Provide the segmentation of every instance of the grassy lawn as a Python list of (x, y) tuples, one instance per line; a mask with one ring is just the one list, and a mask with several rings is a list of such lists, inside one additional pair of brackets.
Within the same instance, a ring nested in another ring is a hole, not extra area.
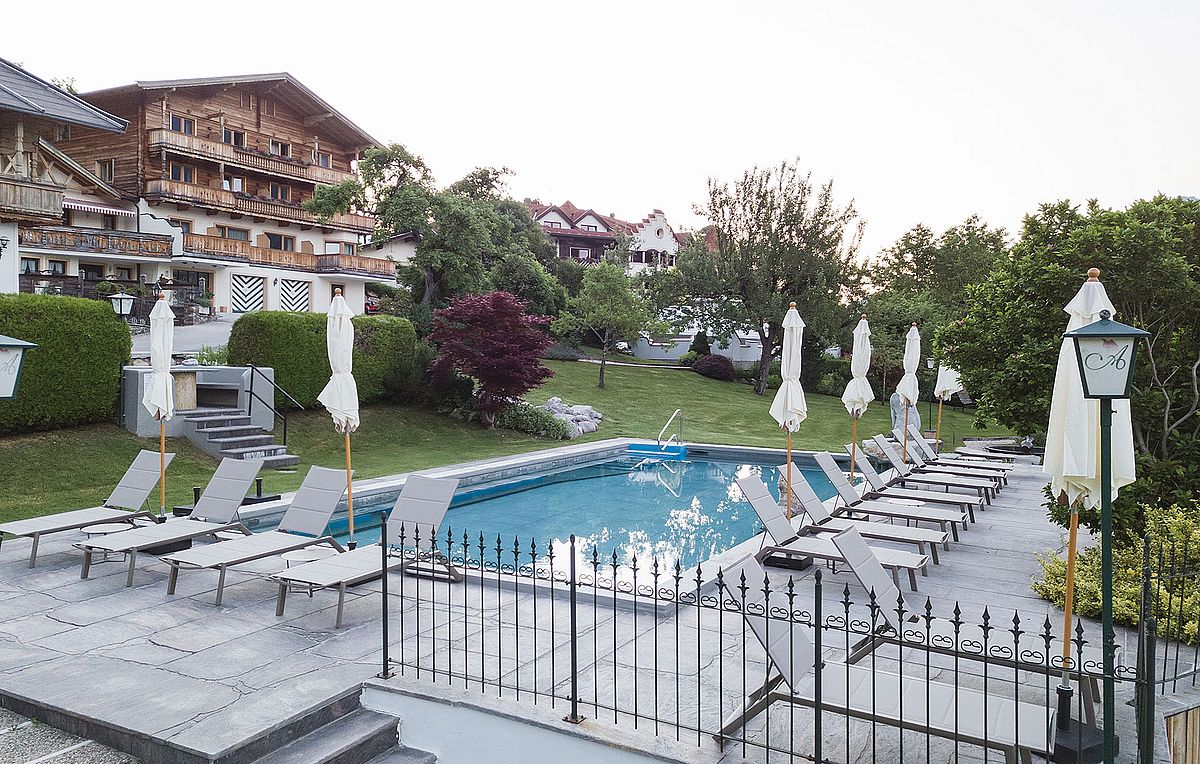
[[(687, 441), (782, 447), (786, 440), (767, 413), (771, 396), (756, 397), (748, 385), (717, 382), (687, 371), (641, 367), (608, 367), (605, 390), (596, 389), (598, 366), (575, 362), (547, 362), (557, 375), (529, 398), (535, 404), (557, 395), (569, 403), (591, 404), (605, 415), (599, 432), (585, 437), (588, 441), (621, 436), (653, 438), (676, 407), (684, 409), (684, 436)], [(114, 425), (97, 425), (0, 439), (0, 521), (94, 505), (104, 500), (139, 448), (155, 449), (155, 439), (142, 440)], [(558, 444), (509, 431), (489, 431), (412, 406), (376, 405), (362, 411), (362, 423), (352, 442), (357, 477), (365, 478), (550, 447)], [(323, 410), (296, 413), (290, 423), (290, 449), (303, 460), (295, 473), (266, 472), (263, 488), (273, 492), (294, 490), (309, 465), (344, 467), (342, 443)], [(849, 440), (850, 420), (838, 398), (811, 394), (808, 398), (809, 417), (794, 438), (795, 448), (839, 450)], [(167, 443), (177, 455), (168, 472), (168, 506), (191, 502), (191, 486), (205, 484), (216, 463), (182, 437)], [(968, 414), (946, 410), (942, 433), (949, 439), (975, 433)], [(890, 426), (886, 406), (874, 405), (860, 422), (860, 436), (881, 432)]]

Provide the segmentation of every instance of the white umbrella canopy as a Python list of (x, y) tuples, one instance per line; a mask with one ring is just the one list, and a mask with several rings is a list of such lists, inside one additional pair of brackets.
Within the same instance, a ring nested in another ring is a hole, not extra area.
[(853, 333), (853, 337), (851, 365), (852, 379), (848, 382), (842, 397), (843, 402), (849, 414), (854, 417), (860, 416), (874, 399), (874, 394), (867, 377), (870, 365), (872, 349), (870, 338), (870, 328), (865, 315), (858, 323)]
[(921, 350), (921, 339), (917, 326), (914, 322), (909, 329), (906, 337), (903, 361), (904, 373), (895, 391), (902, 397), (904, 403), (910, 406), (917, 402), (919, 398), (919, 385), (916, 373), (919, 366)]
[[(1085, 400), (1073, 340), (1064, 337), (1060, 346), (1042, 470), (1049, 476), (1054, 496), (1065, 494), (1070, 503), (1080, 500), (1089, 508), (1099, 507), (1100, 496), (1099, 400)], [(1129, 400), (1114, 400), (1112, 435), (1112, 495), (1115, 500), (1119, 488), (1132, 483), (1136, 478), (1134, 450)], [(1063, 309), (1070, 315), (1066, 330), (1070, 331), (1099, 320), (1100, 312), (1106, 310), (1115, 315), (1115, 309), (1098, 277), (1100, 273), (1093, 269), (1078, 293)]]
[(151, 371), (142, 400), (142, 405), (159, 421), (169, 420), (174, 414), (173, 378), (170, 373), (173, 351), (174, 315), (164, 296), (160, 296), (150, 314), (150, 349)]
[(356, 383), (352, 373), (354, 330), (351, 320), (354, 315), (339, 292), (333, 299), (327, 314), (327, 352), (332, 374), (329, 381), (318, 397), (318, 401), (327, 408), (332, 417), (338, 432), (346, 433), (353, 432), (359, 425), (359, 401)]
[(940, 364), (934, 388), (934, 396), (943, 401), (964, 389), (958, 370)]
[(784, 331), (781, 368), (782, 383), (770, 407), (770, 414), (779, 423), (780, 427), (794, 433), (807, 417), (807, 402), (800, 382), (801, 368), (801, 353), (803, 334), (805, 324), (792, 302), (782, 324)]

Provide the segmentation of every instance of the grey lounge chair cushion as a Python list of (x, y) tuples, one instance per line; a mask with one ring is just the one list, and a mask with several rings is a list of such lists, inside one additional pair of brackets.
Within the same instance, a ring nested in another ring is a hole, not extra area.
[(757, 514), (767, 533), (777, 545), (785, 544), (797, 535), (787, 518), (784, 511), (770, 493), (766, 485), (758, 478), (754, 476), (736, 478), (736, 483)]
[(865, 590), (873, 592), (883, 618), (894, 628), (898, 627), (894, 610), (902, 600), (905, 604), (905, 609), (912, 612), (912, 608), (903, 597), (901, 590), (896, 586), (858, 530), (854, 528), (848, 528), (832, 536), (832, 542)]
[(129, 510), (104, 507), (94, 507), (0, 524), (0, 533), (16, 536), (24, 536), (70, 530), (100, 523), (118, 521), (131, 518)]
[(197, 568), (218, 568), (271, 556), (313, 545), (317, 540), (276, 529), (218, 543), (208, 544), (163, 556), (162, 560)]
[[(378, 544), (370, 544), (328, 558), (307, 563), (281, 571), (271, 577), (278, 581), (322, 588), (328, 588), (343, 584), (351, 585), (379, 575), (382, 563), (381, 550)], [(389, 569), (403, 565), (403, 560), (398, 557), (389, 559)]]
[(312, 466), (280, 522), (278, 530), (315, 537), (323, 535), (347, 487), (347, 476), (344, 470)]
[[(861, 500), (858, 494), (838, 465), (832, 455), (828, 453), (817, 453), (814, 458), (818, 465), (833, 485), (841, 500), (848, 505), (853, 505)], [(861, 457), (861, 449), (856, 449), (856, 465)]]
[(196, 519), (185, 518), (181, 519), (170, 519), (164, 523), (144, 526), (88, 540), (77, 545), (81, 549), (97, 551), (116, 552), (138, 551), (163, 545), (170, 542), (192, 539), (212, 534), (226, 527), (226, 524), (210, 523)]
[[(766, 617), (767, 604), (764, 600), (762, 590), (766, 574), (761, 565), (751, 556), (723, 573), (723, 580), (726, 591), (723, 595), (742, 605), (740, 585), (744, 574), (747, 588), (743, 614), (747, 623), (790, 688), (795, 692), (800, 682), (813, 668), (815, 653), (813, 646), (804, 629), (798, 625), (791, 625), (787, 620)], [(776, 591), (769, 604), (772, 608), (781, 605), (786, 606), (786, 595)]]
[[(156, 451), (141, 450), (103, 505), (110, 507), (119, 507), (132, 510), (139, 510), (147, 499), (150, 493), (159, 482), (161, 468), (160, 453)], [(168, 467), (176, 454), (168, 452), (165, 457)]]
[[(800, 471), (793, 464), (791, 472), (791, 490), (795, 497), (814, 523), (822, 524), (830, 520), (831, 516), (825, 508), (823, 502), (817, 495)], [(777, 468), (782, 479), (786, 480), (787, 468), (786, 464)]]
[(212, 522), (224, 524), (234, 522), (240, 507), (254, 480), (264, 463), (261, 459), (240, 459), (225, 457), (208, 483), (193, 510), (192, 515)]
[[(855, 464), (874, 492), (881, 493), (886, 491), (898, 497), (906, 497), (926, 501), (938, 501), (946, 503), (968, 503), (981, 504), (983, 500), (972, 495), (968, 496), (957, 492), (938, 493), (908, 490), (900, 490), (890, 485), (874, 468), (861, 449), (855, 449)], [(966, 479), (951, 478), (947, 481), (940, 478), (949, 476), (930, 475), (914, 476), (910, 478), (913, 482), (941, 485), (948, 487), (989, 488), (995, 485), (990, 481), (979, 481), (978, 485), (966, 485)], [(845, 447), (848, 453), (852, 446), (848, 444)]]
[(440, 526), (450, 505), (459, 484), (459, 479), (437, 478), (414, 474), (408, 477), (388, 517), (389, 545), (399, 545), (404, 538), (404, 545), (428, 547), (432, 537)]

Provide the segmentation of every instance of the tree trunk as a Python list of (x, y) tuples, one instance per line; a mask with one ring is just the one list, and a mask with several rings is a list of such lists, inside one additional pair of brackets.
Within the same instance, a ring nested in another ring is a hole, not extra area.
[(609, 342), (608, 333), (606, 332), (602, 342), (599, 375), (598, 388), (605, 388), (605, 380), (606, 360)]
[(767, 389), (769, 377), (773, 360), (773, 349), (771, 341), (771, 335), (760, 328), (758, 332), (762, 348), (760, 358), (760, 371), (754, 387), (755, 394), (760, 395), (764, 395)]
[(438, 295), (438, 283), (436, 275), (432, 269), (426, 267), (424, 270), (424, 286), (421, 305), (426, 306), (432, 306)]

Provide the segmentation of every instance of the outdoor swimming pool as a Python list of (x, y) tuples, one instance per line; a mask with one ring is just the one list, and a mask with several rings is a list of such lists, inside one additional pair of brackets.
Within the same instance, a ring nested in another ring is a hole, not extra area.
[[(590, 558), (592, 546), (599, 549), (601, 559), (611, 562), (613, 550), (622, 564), (629, 564), (636, 553), (639, 563), (657, 558), (661, 567), (692, 566), (755, 535), (761, 529), (756, 515), (733, 481), (743, 475), (761, 475), (776, 496), (776, 466), (750, 462), (692, 459), (685, 461), (646, 463), (630, 456), (612, 460), (545, 474), (536, 474), (505, 482), (460, 489), (438, 536), (443, 539), (448, 529), (458, 545), (465, 531), (475, 545), (481, 532), (490, 548), (494, 546), (498, 534), (507, 550), (516, 538), (524, 550), (535, 540), (540, 551), (553, 541), (564, 542), (575, 533), (577, 546)], [(356, 498), (356, 541), (360, 544), (378, 541), (380, 517), (392, 506), (396, 494)], [(832, 486), (818, 469), (798, 468), (822, 499), (834, 495)], [(340, 514), (330, 528), (345, 541), (346, 519)]]

